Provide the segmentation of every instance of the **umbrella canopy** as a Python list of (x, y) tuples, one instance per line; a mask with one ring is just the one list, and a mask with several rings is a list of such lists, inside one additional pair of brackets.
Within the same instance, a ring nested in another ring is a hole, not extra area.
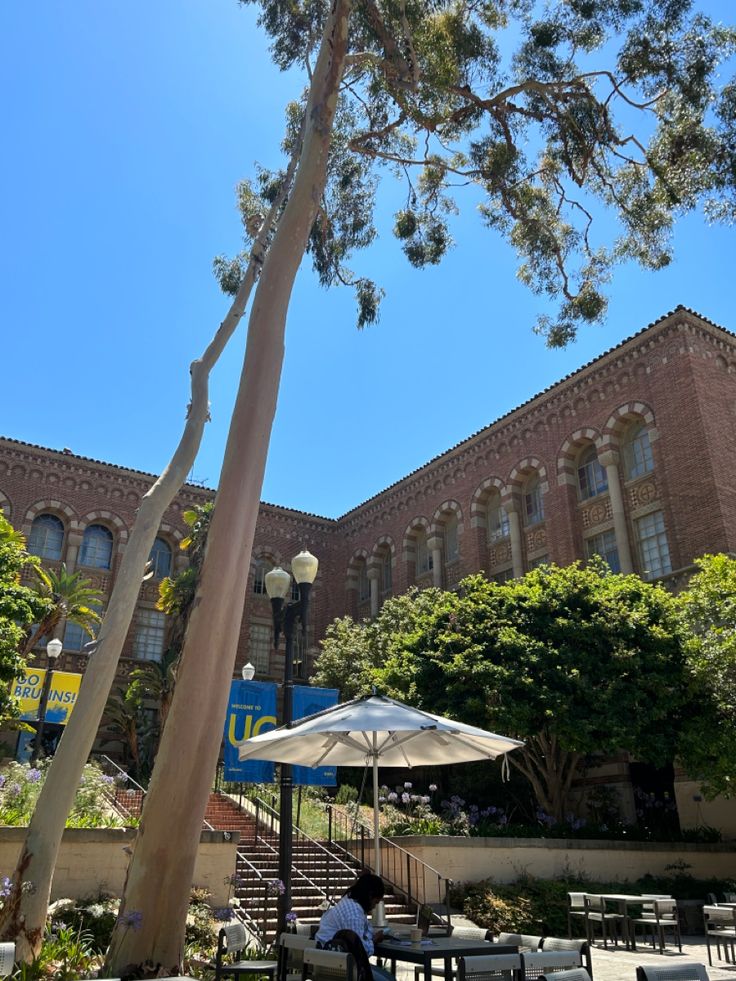
[[(381, 875), (381, 860), (378, 795), (378, 766), (407, 767), (449, 764), (495, 758), (524, 744), (520, 741), (501, 736), (469, 725), (421, 711), (390, 698), (376, 694), (325, 710), (289, 726), (283, 726), (245, 741), (239, 747), (239, 759), (259, 759), (303, 766), (372, 764), (373, 780), (375, 847), (375, 873)], [(383, 907), (380, 903), (377, 912), (377, 925), (384, 922)]]
[(502, 736), (456, 721), (427, 713), (385, 696), (373, 695), (333, 707), (302, 720), (291, 726), (283, 726), (247, 740), (239, 748), (240, 759), (259, 759), (305, 766), (336, 765), (358, 766), (367, 763), (395, 767), (410, 767), (448, 764), (494, 758), (523, 745), (520, 741)]

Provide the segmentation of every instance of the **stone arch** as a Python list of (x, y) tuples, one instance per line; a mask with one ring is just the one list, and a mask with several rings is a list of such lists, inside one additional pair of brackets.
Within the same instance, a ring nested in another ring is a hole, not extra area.
[(514, 467), (510, 473), (508, 482), (511, 487), (516, 490), (520, 489), (527, 477), (534, 472), (538, 475), (544, 493), (548, 490), (547, 475), (546, 467), (534, 455), (523, 459)]
[(33, 520), (41, 514), (46, 513), (52, 514), (59, 518), (64, 524), (66, 531), (78, 529), (75, 511), (68, 505), (55, 499), (43, 499), (33, 504), (27, 509), (21, 530), (26, 539), (30, 533)]
[(361, 570), (363, 568), (367, 568), (367, 564), (369, 556), (367, 549), (361, 547), (355, 550), (348, 563), (346, 577), (346, 589), (353, 589), (357, 588)]
[(565, 439), (559, 451), (557, 461), (557, 475), (559, 484), (569, 483), (574, 485), (577, 481), (577, 461), (581, 451), (586, 445), (594, 444), (598, 450), (601, 446), (601, 435), (597, 429), (590, 427), (584, 427), (577, 430)]
[(639, 421), (643, 422), (650, 430), (650, 438), (656, 438), (656, 422), (653, 410), (645, 403), (638, 401), (631, 401), (620, 406), (611, 414), (604, 427), (601, 442), (601, 447), (608, 447), (619, 443), (623, 434), (632, 422)]
[(89, 512), (76, 522), (75, 530), (83, 532), (89, 525), (96, 524), (100, 524), (108, 528), (117, 540), (117, 549), (120, 553), (128, 539), (128, 531), (126, 526), (122, 519), (114, 513), (106, 509), (102, 509)]
[(485, 479), (481, 483), (476, 489), (472, 496), (470, 512), (471, 518), (471, 527), (481, 527), (485, 525), (488, 505), (489, 501), (498, 493), (499, 497), (503, 495), (505, 490), (504, 482), (500, 478), (493, 476)]
[(379, 603), (393, 593), (394, 575), (394, 570), (396, 562), (396, 548), (392, 537), (388, 535), (383, 535), (378, 538), (373, 547), (367, 564), (368, 576), (377, 580)]
[(387, 551), (390, 553), (392, 560), (395, 560), (396, 552), (396, 548), (393, 539), (390, 535), (382, 535), (376, 541), (371, 551), (371, 557), (377, 557), (381, 551)]
[(458, 525), (458, 532), (462, 532), (463, 518), (462, 509), (459, 503), (454, 500), (447, 500), (440, 505), (435, 511), (430, 526), (430, 534), (434, 535), (441, 534), (446, 520), (443, 516), (452, 515), (457, 519)]
[(9, 498), (0, 490), (0, 512), (8, 521), (12, 513), (12, 507)]

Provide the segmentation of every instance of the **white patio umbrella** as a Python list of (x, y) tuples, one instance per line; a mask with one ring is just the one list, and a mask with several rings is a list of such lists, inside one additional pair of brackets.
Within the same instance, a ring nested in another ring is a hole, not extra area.
[(244, 741), (239, 748), (239, 759), (256, 759), (314, 767), (325, 765), (372, 765), (373, 781), (376, 874), (381, 874), (378, 790), (378, 766), (407, 767), (450, 764), (494, 758), (522, 746), (522, 742), (469, 725), (422, 711), (385, 696), (373, 694), (320, 712), (289, 726), (283, 726)]

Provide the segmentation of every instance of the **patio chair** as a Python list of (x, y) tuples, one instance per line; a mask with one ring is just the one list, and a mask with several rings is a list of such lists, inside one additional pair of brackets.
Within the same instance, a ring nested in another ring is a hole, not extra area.
[(0, 943), (0, 977), (7, 977), (13, 973), (15, 958), (15, 942)]
[(711, 939), (715, 939), (717, 950), (717, 956), (721, 960), (721, 943), (723, 943), (725, 960), (729, 962), (728, 949), (731, 948), (731, 956), (730, 960), (736, 962), (734, 954), (734, 944), (736, 940), (736, 908), (707, 905), (702, 908), (705, 925), (709, 965), (712, 966)]
[(580, 917), (587, 934), (585, 899), (585, 893), (575, 892), (567, 892), (567, 909), (568, 937), (572, 939), (572, 917)]
[(314, 981), (356, 981), (357, 977), (355, 961), (351, 954), (337, 951), (309, 948), (304, 950), (303, 971), (302, 978)]
[(458, 981), (518, 981), (522, 980), (521, 958), (520, 954), (492, 954), (458, 958)]
[(303, 973), (303, 958), (305, 950), (316, 947), (316, 941), (310, 937), (300, 934), (285, 932), (279, 936), (278, 957), (278, 969), (277, 976), (280, 981), (300, 981)]
[(580, 954), (582, 966), (583, 965), (592, 979), (593, 975), (591, 945), (585, 940), (581, 940), (550, 937), (544, 937), (542, 943), (542, 951), (550, 951), (571, 950), (576, 951)]
[(497, 939), (497, 943), (518, 946), (520, 952), (529, 951), (538, 951), (541, 947), (543, 938), (539, 936), (505, 933), (500, 933)]
[(274, 960), (227, 960), (228, 957), (235, 957), (248, 946), (250, 939), (243, 924), (239, 922), (235, 922), (221, 928), (219, 932), (215, 963), (215, 981), (219, 981), (220, 978), (232, 976), (236, 981), (241, 975), (266, 974), (274, 979), (278, 966), (278, 962)]
[(725, 892), (724, 895), (725, 902), (732, 903), (736, 903), (736, 893), (730, 892)]
[(523, 976), (525, 980), (538, 979), (549, 974), (556, 976), (557, 972), (573, 968), (582, 967), (582, 959), (579, 951), (567, 950), (549, 951), (539, 950), (541, 951), (526, 952), (521, 954)]
[(593, 943), (595, 923), (599, 925), (604, 948), (608, 946), (609, 926), (612, 930), (612, 938), (616, 947), (618, 944), (618, 932), (623, 930), (624, 916), (620, 913), (608, 911), (605, 899), (601, 896), (589, 894), (585, 894), (586, 924), (586, 935), (589, 943)]
[(551, 973), (540, 977), (539, 981), (591, 981), (591, 977), (585, 968), (580, 967)]
[[(468, 927), (454, 927), (451, 936), (456, 939), (477, 940), (493, 942), (493, 935), (491, 931), (481, 927), (470, 926)], [(432, 966), (431, 973), (434, 976), (445, 978), (445, 972), (444, 965)], [(420, 981), (424, 974), (424, 969), (421, 965), (414, 968), (415, 981)], [(392, 973), (395, 973), (394, 969), (395, 965), (392, 965)]]
[(676, 899), (653, 899), (652, 904), (652, 915), (645, 911), (641, 917), (633, 917), (629, 919), (629, 924), (633, 929), (633, 938), (635, 944), (637, 926), (643, 925), (652, 937), (652, 947), (656, 950), (655, 939), (659, 941), (659, 952), (663, 955), (665, 946), (665, 934), (667, 930), (673, 931), (679, 950), (681, 954), (682, 948)]
[(636, 968), (636, 981), (709, 981), (705, 966), (699, 963), (690, 962), (685, 963), (658, 965), (643, 965)]

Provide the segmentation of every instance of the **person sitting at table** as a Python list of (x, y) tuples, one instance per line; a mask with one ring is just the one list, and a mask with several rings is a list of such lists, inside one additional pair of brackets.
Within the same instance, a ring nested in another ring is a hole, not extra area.
[[(370, 873), (360, 875), (342, 898), (333, 906), (323, 913), (315, 938), (319, 946), (325, 946), (335, 939), (345, 939), (336, 935), (349, 931), (355, 934), (365, 953), (366, 959), (374, 954), (374, 944), (383, 940), (383, 930), (374, 931), (367, 917), (382, 899), (385, 891), (383, 882), (380, 877)], [(373, 981), (395, 981), (394, 976), (382, 967), (367, 965), (373, 974)], [(356, 963), (361, 959), (359, 950)]]

